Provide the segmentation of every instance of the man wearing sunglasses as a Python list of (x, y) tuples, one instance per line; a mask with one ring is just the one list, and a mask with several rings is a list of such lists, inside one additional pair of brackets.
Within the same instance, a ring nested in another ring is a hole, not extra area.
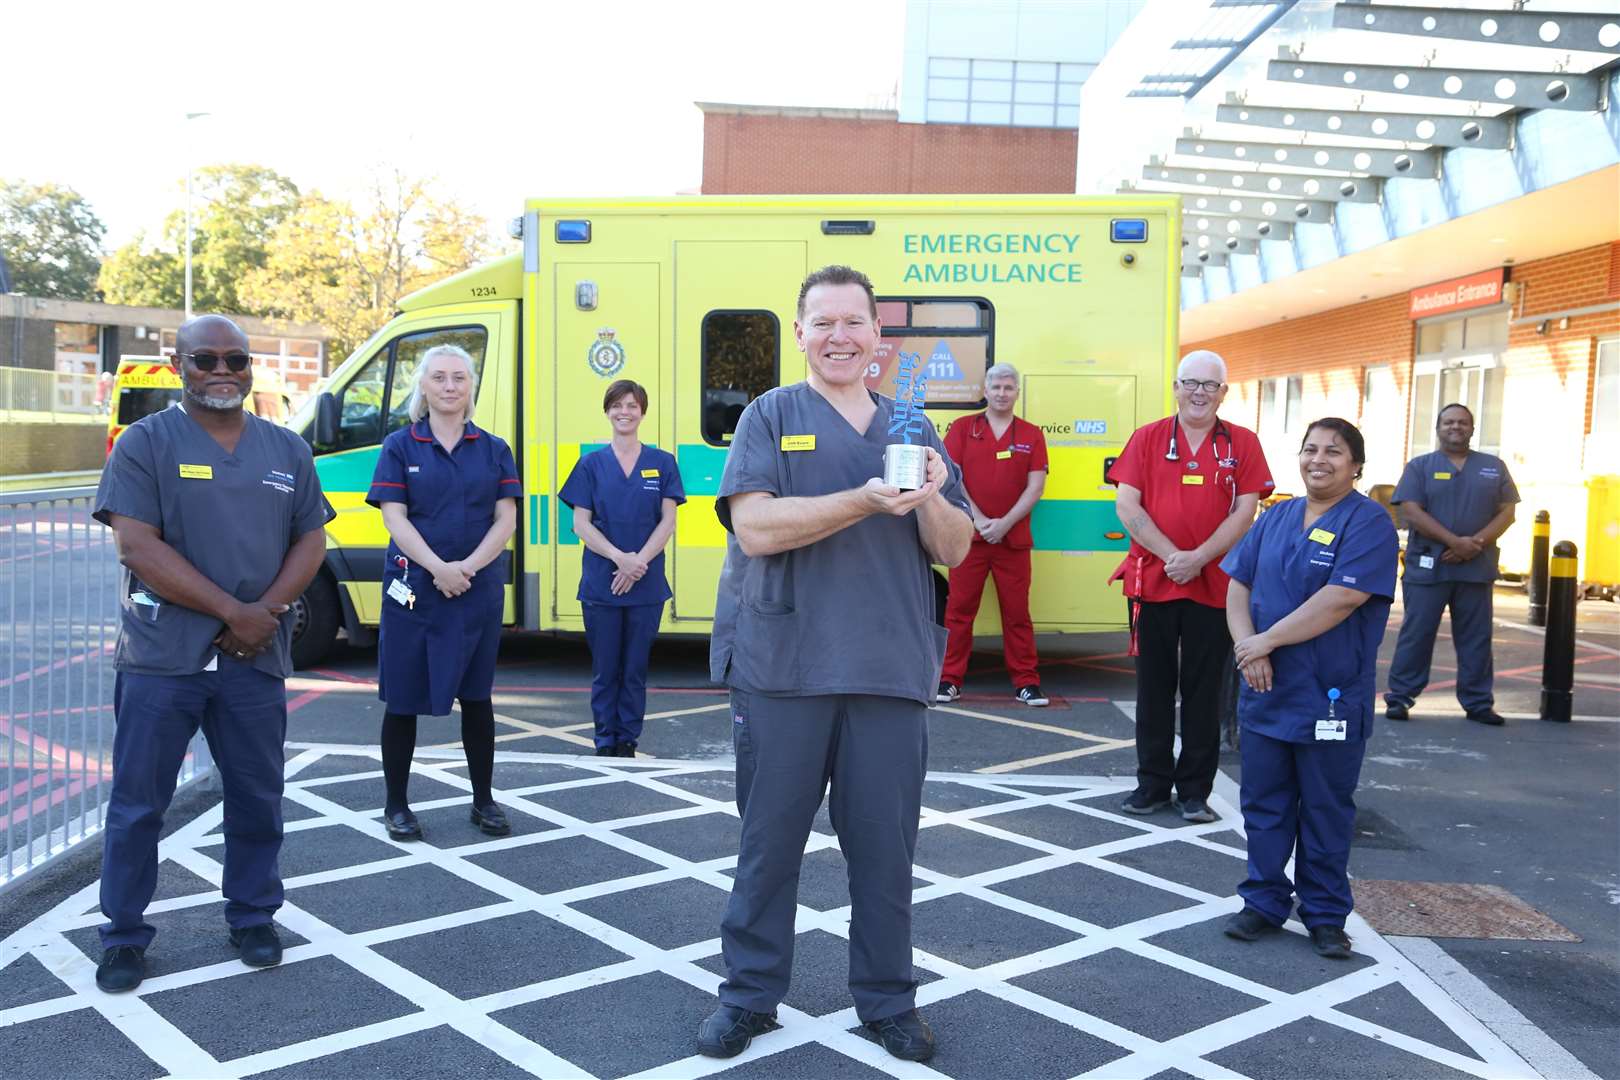
[[(1232, 644), (1224, 615), (1228, 580), (1218, 563), (1252, 525), (1259, 499), (1274, 488), (1257, 435), (1216, 415), (1227, 391), (1225, 362), (1218, 354), (1200, 349), (1181, 359), (1175, 385), (1176, 413), (1137, 429), (1107, 476), (1118, 488), (1116, 512), (1133, 541), (1114, 579), (1122, 580), (1131, 615), (1131, 654), (1137, 658), (1136, 716), (1137, 786), (1121, 807), (1128, 813), (1147, 816), (1167, 806), (1174, 795), (1183, 820), (1200, 823), (1217, 820), (1207, 801), (1219, 766), (1221, 682), (1231, 662)], [(1174, 752), (1179, 688), (1182, 747), (1178, 758)]]
[(186, 322), (178, 332), (173, 364), (185, 387), (181, 403), (134, 423), (117, 442), (102, 475), (93, 516), (113, 530), (123, 573), (120, 627), (115, 655), (113, 779), (106, 820), (101, 890), (103, 956), (95, 979), (104, 992), (133, 990), (145, 977), (144, 953), (157, 931), (143, 916), (156, 887), (158, 836), (187, 746), (199, 727), (204, 732), (223, 783), (225, 851), (222, 883), (230, 941), (248, 966), (267, 967), (281, 960), (281, 946), (271, 921), (283, 898), (277, 863), (282, 838), (283, 750), (287, 718), (284, 679), (291, 673), (289, 608), (313, 578), (324, 558), (323, 525), (336, 515), (322, 494), (309, 448), (297, 434), (243, 412), (252, 382), (247, 339), (230, 319), (209, 315)]

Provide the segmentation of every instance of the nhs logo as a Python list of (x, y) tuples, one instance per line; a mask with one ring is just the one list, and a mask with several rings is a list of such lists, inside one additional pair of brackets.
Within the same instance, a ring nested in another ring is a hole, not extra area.
[(1107, 422), (1103, 420), (1076, 420), (1074, 424), (1074, 433), (1085, 435), (1102, 435), (1107, 433)]

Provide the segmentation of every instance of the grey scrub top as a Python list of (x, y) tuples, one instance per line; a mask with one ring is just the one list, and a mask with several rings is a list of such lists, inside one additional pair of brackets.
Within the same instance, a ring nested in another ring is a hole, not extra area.
[[(731, 535), (720, 577), (711, 647), (711, 677), (718, 682), (770, 696), (868, 694), (931, 702), (938, 685), (947, 634), (935, 619), (935, 587), (930, 558), (921, 543), (915, 512), (904, 516), (872, 515), (812, 544), (774, 555), (748, 558)], [(878, 409), (865, 435), (858, 433), (826, 399), (804, 382), (771, 390), (750, 404), (741, 417), (728, 454), (715, 506), (722, 525), (731, 530), (729, 496), (760, 491), (779, 497), (820, 496), (856, 488), (882, 475), (884, 453), (894, 401), (873, 393)], [(943, 496), (966, 516), (968, 509), (959, 469), (951, 463)], [(926, 425), (921, 440), (945, 455), (934, 428)]]
[[(1392, 503), (1414, 502), (1457, 536), (1471, 536), (1490, 522), (1503, 504), (1520, 502), (1520, 496), (1505, 463), (1497, 456), (1471, 451), (1460, 470), (1443, 451), (1434, 451), (1409, 461), (1392, 498)], [(1498, 572), (1498, 548), (1494, 543), (1466, 563), (1451, 564), (1441, 561), (1446, 545), (1422, 535), (1417, 529), (1409, 529), (1404, 579), (1414, 585), (1447, 582), (1494, 582)], [(1432, 559), (1432, 566), (1423, 565)]]
[[(242, 602), (260, 600), (278, 573), (292, 544), (305, 533), (321, 528), (336, 515), (322, 493), (309, 446), (296, 433), (250, 415), (234, 453), (229, 453), (178, 406), (140, 419), (120, 437), (103, 472), (92, 516), (105, 525), (116, 514), (156, 526), (163, 540), (201, 574)], [(217, 654), (212, 642), (224, 626), (217, 618), (169, 602), (125, 569), (120, 594), (122, 610), (114, 664), (119, 671), (155, 675), (186, 675), (202, 671)], [(281, 679), (290, 675), (291, 612), (282, 616), (274, 647), (252, 659), (254, 668)]]

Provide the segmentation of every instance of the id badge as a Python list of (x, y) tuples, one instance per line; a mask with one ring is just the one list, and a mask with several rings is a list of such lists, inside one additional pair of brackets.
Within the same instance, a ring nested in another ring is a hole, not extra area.
[(1420, 568), (1427, 570), (1435, 568), (1436, 561), (1434, 556), (1425, 554), (1420, 556), (1418, 561)]
[(403, 606), (408, 605), (414, 598), (411, 591), (402, 579), (393, 579), (387, 590), (387, 596)]
[(1320, 741), (1345, 741), (1347, 726), (1345, 720), (1325, 719), (1316, 721), (1315, 728), (1315, 740)]

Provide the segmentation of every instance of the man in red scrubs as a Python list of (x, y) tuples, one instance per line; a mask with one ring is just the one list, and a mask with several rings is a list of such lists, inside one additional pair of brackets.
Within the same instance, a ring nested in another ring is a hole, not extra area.
[(1019, 392), (1019, 376), (1012, 364), (998, 363), (987, 370), (985, 380), (986, 412), (958, 418), (945, 433), (944, 445), (951, 459), (961, 468), (976, 532), (967, 558), (950, 572), (945, 623), (949, 636), (937, 700), (946, 703), (958, 699), (972, 647), (972, 631), (987, 574), (994, 577), (1001, 615), (1004, 658), (1018, 700), (1028, 706), (1045, 707), (1049, 702), (1039, 686), (1037, 654), (1029, 607), (1032, 538), (1028, 516), (1043, 493), (1048, 467), (1045, 439), (1038, 427), (1012, 414)]
[[(1132, 608), (1132, 646), (1138, 674), (1136, 715), (1137, 787), (1122, 805), (1126, 813), (1149, 815), (1169, 804), (1174, 793), (1182, 818), (1193, 823), (1217, 820), (1207, 802), (1218, 767), (1221, 684), (1233, 649), (1224, 614), (1228, 580), (1218, 563), (1252, 525), (1259, 500), (1274, 489), (1257, 435), (1216, 415), (1227, 391), (1225, 361), (1215, 352), (1198, 350), (1181, 359), (1175, 386), (1177, 413), (1137, 429), (1108, 475), (1118, 487), (1116, 511), (1133, 540), (1127, 557), (1116, 572)], [(1182, 745), (1179, 760), (1174, 756), (1177, 688), (1180, 692)]]

